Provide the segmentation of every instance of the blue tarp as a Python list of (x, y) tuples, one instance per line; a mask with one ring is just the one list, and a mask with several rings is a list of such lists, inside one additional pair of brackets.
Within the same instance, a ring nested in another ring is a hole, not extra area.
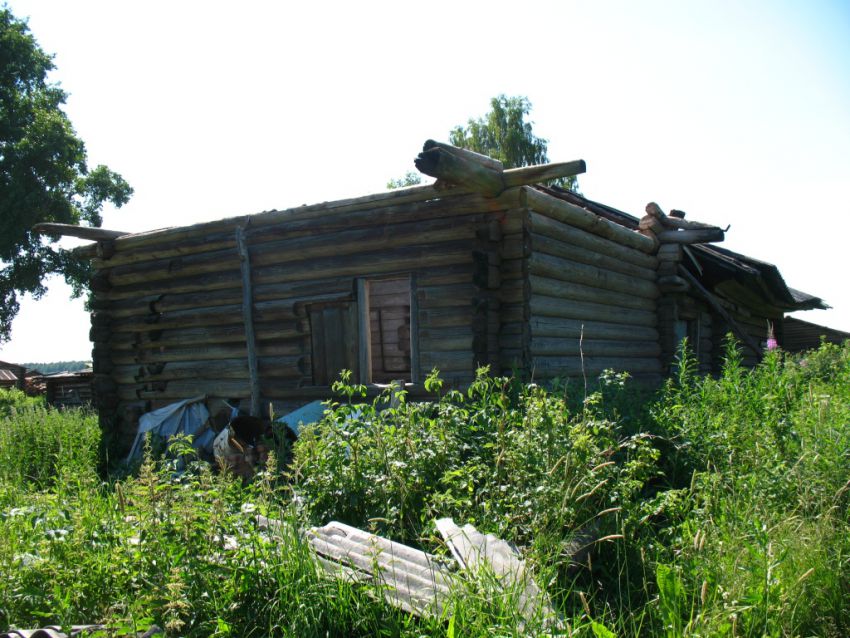
[(326, 407), (324, 402), (318, 400), (307, 404), (277, 419), (276, 423), (283, 423), (298, 436), (302, 425), (309, 425), (320, 421), (323, 417)]
[[(138, 432), (127, 459), (129, 461), (139, 454), (142, 442), (146, 433), (150, 432), (167, 439), (176, 434), (196, 435), (202, 429), (209, 419), (209, 412), (204, 404), (205, 396), (199, 396), (166, 406), (140, 416)], [(211, 428), (205, 428), (193, 441), (193, 446), (197, 449), (211, 448), (215, 433)]]

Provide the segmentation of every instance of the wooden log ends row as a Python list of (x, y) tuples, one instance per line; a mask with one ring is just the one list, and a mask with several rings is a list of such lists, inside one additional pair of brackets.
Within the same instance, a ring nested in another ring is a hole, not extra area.
[(685, 244), (708, 243), (724, 241), (725, 231), (721, 228), (698, 222), (684, 220), (684, 214), (680, 211), (671, 211), (671, 216), (666, 215), (655, 202), (651, 202), (646, 205), (646, 215), (640, 220), (638, 232), (652, 240), (657, 252), (662, 245), (672, 243), (685, 245)]

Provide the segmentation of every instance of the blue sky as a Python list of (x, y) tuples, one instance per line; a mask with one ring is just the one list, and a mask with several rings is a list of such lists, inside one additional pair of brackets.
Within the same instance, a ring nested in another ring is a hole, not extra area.
[[(105, 163), (123, 174), (137, 190), (129, 206), (105, 213), (105, 227), (138, 231), (382, 191), (387, 179), (404, 174), (426, 138), (446, 139), (450, 128), (487, 111), (489, 98), (500, 93), (529, 96), (536, 134), (548, 139), (550, 160), (586, 159), (589, 168), (579, 185), (586, 196), (639, 215), (648, 201), (687, 211), (690, 218), (731, 228), (724, 246), (778, 264), (789, 285), (824, 297), (835, 310), (804, 313), (802, 318), (850, 331), (850, 289), (845, 280), (850, 197), (850, 2), (502, 2), (354, 3), (190, 2), (137, 2), (14, 0), (8, 4), (17, 16), (29, 16), (31, 29), (45, 50), (56, 54), (54, 78), (71, 94), (66, 109), (88, 148), (90, 164)], [(88, 358), (88, 317), (57, 283), (43, 300), (24, 304), (10, 343), (0, 347), (0, 359), (22, 361)]]

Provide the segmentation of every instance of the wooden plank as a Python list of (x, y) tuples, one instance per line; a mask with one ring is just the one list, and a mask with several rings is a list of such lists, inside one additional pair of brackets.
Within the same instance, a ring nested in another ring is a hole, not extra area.
[(247, 359), (251, 393), (251, 415), (255, 417), (261, 417), (261, 404), (256, 342), (254, 328), (252, 283), (251, 278), (251, 261), (242, 226), (238, 226), (235, 233), (238, 254), (240, 262), (242, 281), (242, 314), (246, 341)]
[(420, 329), (419, 306), (418, 298), (420, 282), (420, 276), (411, 273), (410, 280), (410, 356), (411, 382), (418, 383), (423, 377), (420, 365), (420, 353), (421, 349), (420, 340)]

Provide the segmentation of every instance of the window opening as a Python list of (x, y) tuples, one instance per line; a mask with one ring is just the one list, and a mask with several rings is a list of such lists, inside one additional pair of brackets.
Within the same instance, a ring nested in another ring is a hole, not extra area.
[(367, 338), (366, 361), (369, 373), (368, 382), (383, 383), (402, 379), (411, 381), (411, 281), (409, 276), (399, 278), (366, 280), (363, 288), (364, 320), (368, 319), (363, 329)]

